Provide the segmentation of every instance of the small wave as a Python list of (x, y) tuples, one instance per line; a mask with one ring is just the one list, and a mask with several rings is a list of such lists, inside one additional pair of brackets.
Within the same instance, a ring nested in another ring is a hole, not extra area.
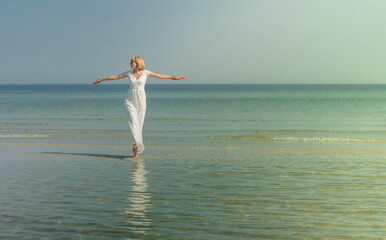
[(102, 132), (100, 133), (109, 132), (117, 132), (128, 131), (127, 129), (123, 130), (117, 129), (21, 129), (17, 128), (13, 129), (9, 128), (10, 129), (1, 129), (1, 131), (15, 131), (34, 132), (91, 132), (89, 133), (98, 132)]
[[(123, 121), (126, 122), (128, 118), (123, 118), (115, 117), (117, 118), (105, 117), (73, 117), (51, 118), (28, 118), (25, 117), (21, 118), (1, 118), (1, 120), (4, 120), (10, 122), (21, 121), (19, 120), (28, 121), (39, 121), (43, 122), (58, 121), (87, 121), (85, 122), (94, 121), (112, 121), (119, 122)], [(252, 119), (233, 119), (199, 118), (194, 118), (196, 117), (190, 118), (155, 118), (149, 117), (145, 119), (147, 120), (145, 121), (170, 121), (177, 122), (179, 121), (184, 122), (188, 121), (201, 122), (213, 121), (220, 122), (242, 122), (271, 121), (269, 120), (264, 120), (258, 119), (260, 120)]]
[(386, 143), (386, 139), (368, 139), (348, 138), (335, 138), (315, 137), (272, 137), (273, 142), (274, 141), (282, 141), (301, 142), (322, 142), (320, 143), (326, 142), (326, 143), (330, 142), (335, 143), (339, 142), (354, 143)]
[[(250, 147), (224, 146), (219, 147), (197, 146), (152, 146), (148, 145), (147, 148), (150, 149), (183, 149), (200, 150), (204, 149), (209, 150), (247, 150), (270, 151), (275, 151), (298, 152), (310, 152), (340, 154), (386, 154), (386, 152), (382, 151), (375, 151), (353, 150), (348, 150), (326, 149), (317, 149), (295, 148), (272, 148)], [(127, 145), (110, 145), (76, 144), (52, 143), (24, 143), (4, 142), (0, 142), (0, 145), (28, 146), (61, 146), (84, 147), (96, 147), (101, 148), (99, 147), (108, 148), (127, 148)], [(44, 153), (41, 153), (37, 155), (44, 155)]]
[(208, 121), (208, 119), (202, 119), (196, 118), (198, 119), (186, 118), (146, 118), (147, 121), (184, 121), (182, 122), (189, 121)]
[(101, 117), (67, 117), (55, 118), (51, 117), (39, 118), (34, 117), (30, 118), (26, 117), (22, 117), (20, 118), (1, 118), (2, 120), (13, 121), (17, 121), (21, 120), (26, 121), (24, 120), (39, 121), (45, 122), (50, 121), (101, 121), (99, 120), (106, 121), (127, 121), (127, 118), (121, 118)]
[(223, 136), (213, 137), (215, 138), (219, 138), (244, 139), (246, 140), (251, 139), (259, 139), (265, 141), (272, 141), (293, 142), (309, 142), (330, 143), (379, 143), (384, 144), (386, 143), (386, 139), (371, 139), (349, 138), (340, 138), (318, 137), (276, 137), (272, 136), (254, 135), (236, 135), (234, 136)]
[(0, 135), (0, 138), (36, 138), (49, 137), (49, 135)]
[(24, 122), (0, 122), (0, 125), (11, 126), (42, 126), (47, 124), (44, 123), (40, 123)]
[(29, 91), (15, 90), (6, 90), (4, 91), (0, 90), (1, 93), (30, 93), (35, 91)]
[[(289, 133), (298, 134), (321, 134), (370, 134), (386, 134), (386, 131), (384, 130), (361, 131), (347, 130), (321, 130), (317, 129), (313, 130), (312, 129), (308, 129), (302, 130), (304, 129), (298, 130), (295, 129), (291, 130), (241, 130), (242, 131), (240, 132), (261, 134), (268, 133), (276, 133), (291, 134)], [(237, 131), (241, 131), (239, 130), (237, 130)]]

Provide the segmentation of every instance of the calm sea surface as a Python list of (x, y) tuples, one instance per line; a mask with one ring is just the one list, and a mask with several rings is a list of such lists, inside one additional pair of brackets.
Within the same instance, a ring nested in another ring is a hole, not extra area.
[(386, 85), (189, 85), (185, 84), (159, 85), (150, 84), (146, 85), (147, 109), (143, 135), (146, 150), (138, 159), (132, 158), (131, 140), (124, 103), (129, 85), (106, 84), (97, 85), (0, 85), (0, 239), (271, 239), (386, 239)]

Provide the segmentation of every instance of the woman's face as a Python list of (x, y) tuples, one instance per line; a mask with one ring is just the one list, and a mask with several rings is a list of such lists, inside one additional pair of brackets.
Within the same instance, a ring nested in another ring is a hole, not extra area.
[(137, 64), (133, 61), (130, 62), (131, 69), (136, 69)]

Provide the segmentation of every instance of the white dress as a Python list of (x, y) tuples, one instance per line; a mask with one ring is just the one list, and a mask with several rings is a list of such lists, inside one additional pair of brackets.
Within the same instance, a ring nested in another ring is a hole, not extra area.
[(134, 139), (133, 146), (135, 143), (139, 143), (138, 153), (142, 153), (145, 149), (142, 138), (142, 132), (146, 110), (146, 96), (144, 87), (148, 76), (151, 72), (147, 70), (143, 70), (141, 76), (137, 79), (132, 75), (133, 71), (131, 70), (124, 73), (129, 78), (130, 88), (126, 97), (125, 104), (128, 114), (128, 122), (130, 127), (131, 133)]

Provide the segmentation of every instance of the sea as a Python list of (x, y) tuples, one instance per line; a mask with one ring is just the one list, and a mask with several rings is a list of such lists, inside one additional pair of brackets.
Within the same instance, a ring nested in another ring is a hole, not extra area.
[(352, 85), (212, 84), (146, 84), (147, 109), (143, 133), (145, 152), (138, 158), (133, 158), (131, 137), (124, 102), (129, 86), (107, 82), (98, 85), (70, 84), (0, 85), (0, 239), (227, 239), (386, 239), (386, 85)]

